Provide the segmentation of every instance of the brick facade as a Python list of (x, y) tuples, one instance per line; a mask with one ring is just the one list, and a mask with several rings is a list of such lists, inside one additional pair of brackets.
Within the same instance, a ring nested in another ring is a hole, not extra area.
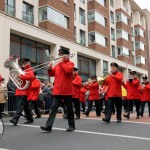
[(0, 0), (0, 11), (5, 11), (5, 0)]
[(64, 2), (61, 0), (39, 0), (39, 7), (45, 6), (49, 6), (48, 5), (53, 8), (60, 12), (69, 18), (69, 27), (70, 28), (66, 29), (49, 21), (45, 21), (40, 23), (39, 24), (40, 27), (45, 29), (49, 31), (57, 34), (66, 38), (70, 40), (73, 40), (74, 38), (74, 16), (73, 18), (74, 14), (74, 0), (69, 0), (69, 3), (68, 4)]

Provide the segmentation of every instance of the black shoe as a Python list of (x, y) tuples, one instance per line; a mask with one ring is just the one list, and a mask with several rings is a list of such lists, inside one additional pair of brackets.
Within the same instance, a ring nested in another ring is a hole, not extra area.
[(64, 114), (63, 117), (65, 119), (69, 118), (68, 117), (68, 116)]
[(139, 119), (139, 116), (137, 116), (136, 119)]
[(102, 118), (103, 121), (107, 123), (110, 123), (110, 119)]
[(117, 120), (116, 123), (121, 123), (121, 120)]
[(41, 130), (49, 132), (53, 131), (52, 130), (52, 128), (47, 128), (43, 126), (40, 126)]
[(68, 127), (70, 128), (66, 129), (66, 132), (71, 132), (75, 130), (76, 129), (72, 127)]
[(85, 111), (85, 116), (89, 117), (88, 116), (90, 115), (86, 112)]
[(143, 114), (141, 113), (138, 114), (142, 117), (143, 117)]
[(17, 122), (13, 121), (15, 120), (10, 120), (11, 124), (12, 122), (14, 126), (17, 126)]
[(41, 118), (41, 116), (36, 116), (35, 119)]
[(76, 116), (75, 119), (80, 119), (80, 117)]
[(98, 117), (102, 116), (101, 115), (101, 112), (100, 114), (95, 115)]
[(23, 123), (25, 124), (29, 124), (33, 123), (33, 120), (27, 120), (27, 121)]
[(129, 114), (124, 114), (124, 117), (128, 119), (130, 119), (130, 118)]

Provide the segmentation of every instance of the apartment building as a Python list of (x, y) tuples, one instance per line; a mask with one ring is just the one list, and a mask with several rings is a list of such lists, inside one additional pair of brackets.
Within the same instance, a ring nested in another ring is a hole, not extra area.
[[(47, 53), (49, 51), (50, 56), (58, 57), (58, 49), (63, 47), (76, 55), (71, 59), (79, 69), (79, 72), (85, 82), (92, 74), (96, 74), (98, 76), (107, 74), (110, 70), (110, 63), (115, 62), (119, 64), (119, 68), (124, 74), (126, 80), (129, 76), (129, 70), (136, 70), (140, 78), (144, 74), (148, 74), (147, 63), (148, 44), (147, 29), (146, 22), (147, 24), (147, 19), (143, 10), (132, 0), (0, 0), (0, 47), (1, 51), (0, 60), (0, 73), (7, 78), (8, 70), (3, 67), (4, 61), (11, 55), (17, 55), (20, 57), (30, 57), (32, 66), (40, 64), (49, 60)], [(42, 69), (37, 72), (40, 79), (43, 81), (49, 80), (46, 69)]]

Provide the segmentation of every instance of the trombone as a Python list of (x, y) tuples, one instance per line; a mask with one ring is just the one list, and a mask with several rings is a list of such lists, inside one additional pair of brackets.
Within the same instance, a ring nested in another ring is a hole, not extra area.
[[(55, 64), (56, 64), (60, 61), (57, 61), (61, 59), (65, 56), (68, 56), (69, 58), (70, 59), (74, 57), (75, 56), (74, 52), (73, 54), (70, 54), (57, 57), (51, 56), (49, 57), (49, 61), (35, 66), (31, 68), (35, 71), (36, 71), (40, 69), (42, 69), (46, 67), (47, 67), (47, 66), (51, 61), (53, 66)], [(28, 70), (28, 69), (27, 68), (27, 70)]]

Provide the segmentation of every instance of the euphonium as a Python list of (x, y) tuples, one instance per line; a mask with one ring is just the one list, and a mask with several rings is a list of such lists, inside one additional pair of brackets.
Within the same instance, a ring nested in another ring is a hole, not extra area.
[(10, 68), (9, 77), (15, 85), (19, 90), (24, 90), (28, 88), (30, 83), (29, 81), (25, 81), (25, 82), (19, 78), (18, 79), (18, 75), (25, 75), (25, 73), (21, 68), (18, 63), (18, 58), (19, 60), (18, 56), (12, 55), (14, 56), (12, 56), (5, 61), (4, 66), (5, 68), (9, 68), (9, 70)]

